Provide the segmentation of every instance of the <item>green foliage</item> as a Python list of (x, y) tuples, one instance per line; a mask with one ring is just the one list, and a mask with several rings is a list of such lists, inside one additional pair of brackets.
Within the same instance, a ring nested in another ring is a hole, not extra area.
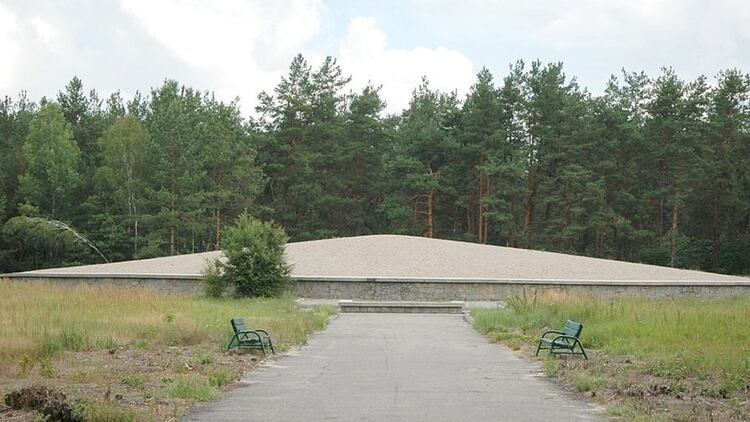
[(204, 285), (204, 292), (208, 297), (219, 298), (225, 296), (230, 282), (227, 277), (223, 276), (222, 264), (219, 260), (215, 260), (208, 263), (202, 270)]
[(48, 103), (41, 108), (30, 124), (28, 136), (23, 147), (23, 157), (26, 163), (26, 172), (19, 177), (19, 196), (28, 202), (35, 205), (44, 213), (54, 218), (65, 215), (69, 215), (71, 200), (74, 196), (74, 190), (81, 179), (77, 170), (80, 152), (72, 137), (72, 130), (70, 124), (66, 121), (61, 108), (53, 103)]
[[(290, 280), (289, 275), (290, 268), (285, 261), (285, 245), (288, 238), (282, 228), (269, 222), (262, 222), (246, 214), (241, 214), (235, 225), (227, 229), (224, 240), (224, 253), (226, 257), (226, 262), (213, 264), (221, 267), (223, 272), (220, 278), (225, 280), (224, 285), (231, 283), (235, 288), (234, 295), (242, 297), (268, 297), (277, 296), (284, 292)], [(209, 275), (213, 277), (212, 270), (207, 270)], [(212, 282), (214, 287), (221, 282)]]
[(623, 72), (609, 80), (602, 94), (594, 95), (565, 73), (563, 63), (515, 62), (501, 79), (483, 67), (466, 97), (433, 89), (426, 80), (414, 89), (409, 105), (402, 113), (386, 115), (379, 87), (367, 86), (353, 93), (346, 73), (331, 56), (315, 68), (298, 54), (273, 91), (259, 95), (257, 119), (244, 118), (236, 101), (221, 102), (212, 95), (168, 79), (145, 95), (138, 93), (126, 101), (117, 92), (104, 101), (74, 77), (52, 101), (31, 102), (23, 94), (0, 101), (0, 224), (5, 225), (0, 240), (0, 272), (97, 262), (97, 257), (40, 228), (26, 226), (14, 217), (26, 216), (60, 220), (84, 233), (113, 261), (222, 249), (224, 229), (248, 209), (263, 219), (280, 222), (293, 241), (378, 233), (423, 235), (737, 274), (750, 274), (750, 231), (750, 76), (736, 68), (722, 71), (713, 79), (682, 80), (670, 67), (651, 77), (642, 72)]
[(139, 233), (139, 222), (142, 226), (142, 215), (145, 204), (146, 182), (147, 171), (146, 148), (148, 144), (148, 134), (142, 122), (132, 116), (117, 117), (98, 140), (98, 147), (101, 152), (101, 164), (95, 174), (95, 192), (87, 204), (92, 208), (92, 219), (100, 222), (94, 235), (105, 239), (111, 254), (117, 253), (124, 257), (134, 256), (138, 254), (142, 234)]
[(54, 224), (50, 224), (49, 220), (34, 217), (18, 216), (10, 219), (3, 225), (0, 231), (5, 242), (14, 248), (8, 254), (13, 263), (8, 266), (12, 270), (25, 270), (37, 268), (43, 266), (59, 266), (76, 264), (87, 259), (89, 254), (86, 247), (77, 239), (73, 232), (61, 229)]

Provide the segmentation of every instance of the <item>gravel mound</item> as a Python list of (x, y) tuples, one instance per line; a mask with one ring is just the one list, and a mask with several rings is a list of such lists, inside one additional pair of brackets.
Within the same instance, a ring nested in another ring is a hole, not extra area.
[[(705, 281), (749, 281), (745, 278), (717, 274), (555, 253), (418, 237), (394, 235), (373, 235), (291, 243), (287, 245), (287, 257), (293, 268), (292, 277), (410, 278), (553, 280), (584, 280)], [(198, 276), (207, 260), (221, 256), (220, 251), (195, 254), (104, 264), (34, 271), (29, 274), (83, 274), (175, 275)]]

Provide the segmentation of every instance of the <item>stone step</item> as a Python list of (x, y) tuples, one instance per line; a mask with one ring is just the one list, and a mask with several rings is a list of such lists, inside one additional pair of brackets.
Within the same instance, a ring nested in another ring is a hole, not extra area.
[(370, 301), (348, 300), (342, 300), (337, 303), (341, 313), (428, 313), (451, 314), (461, 314), (464, 309), (464, 302), (460, 301), (440, 302), (399, 301)]

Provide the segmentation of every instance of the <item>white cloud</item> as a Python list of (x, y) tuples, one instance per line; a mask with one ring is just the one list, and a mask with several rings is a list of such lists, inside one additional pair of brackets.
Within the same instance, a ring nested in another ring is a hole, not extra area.
[(673, 66), (682, 78), (691, 79), (702, 73), (709, 76), (729, 67), (750, 70), (750, 4), (745, 0), (717, 0), (709, 4), (676, 0), (581, 0), (567, 3), (554, 0), (527, 2), (472, 0), (405, 0), (394, 7), (355, 3), (323, 5), (324, 0), (114, 0), (106, 1), (0, 0), (0, 97), (27, 90), (30, 98), (53, 97), (75, 75), (103, 95), (118, 89), (126, 96), (159, 85), (166, 76), (200, 89), (215, 91), (225, 101), (240, 95), (245, 115), (252, 113), (258, 91), (274, 89), (295, 54), (302, 52), (314, 65), (327, 55), (337, 56), (345, 74), (353, 75), (352, 90), (370, 83), (383, 86), (381, 93), (391, 113), (404, 108), (423, 74), (427, 76), (436, 89), (465, 93), (473, 82), (479, 65), (487, 65), (502, 78), (509, 64), (517, 59), (565, 62), (567, 75), (578, 77), (581, 84), (599, 93), (610, 75), (623, 68), (657, 74), (661, 66)]
[(146, 0), (122, 0), (123, 9), (134, 16), (147, 32), (185, 63), (211, 74), (213, 84), (210, 88), (226, 99), (241, 95), (246, 112), (250, 112), (258, 93), (263, 90), (272, 89), (286, 69), (293, 56), (304, 49), (305, 44), (319, 33), (320, 2), (312, 0), (297, 0), (278, 2), (228, 0), (207, 2), (188, 2), (173, 0), (154, 2)]
[(53, 48), (57, 43), (59, 39), (60, 35), (59, 31), (52, 25), (48, 22), (39, 16), (34, 16), (30, 22), (35, 31), (37, 38), (45, 45), (50, 48)]
[(419, 47), (411, 49), (388, 49), (386, 34), (378, 27), (375, 19), (371, 17), (357, 17), (350, 22), (344, 38), (341, 43), (339, 57), (344, 71), (352, 75), (353, 88), (361, 88), (369, 82), (375, 85), (383, 85), (381, 95), (387, 102), (387, 112), (398, 112), (407, 106), (413, 90), (420, 82), (422, 76), (427, 76), (433, 88), (448, 91), (458, 90), (459, 94), (465, 94), (473, 82), (475, 76), (472, 61), (458, 51), (442, 47), (430, 48)]
[(2, 60), (0, 60), (0, 90), (4, 90), (11, 87), (13, 69), (16, 62), (19, 48), (17, 43), (14, 39), (14, 34), (18, 29), (17, 18), (0, 3), (0, 56), (2, 56)]

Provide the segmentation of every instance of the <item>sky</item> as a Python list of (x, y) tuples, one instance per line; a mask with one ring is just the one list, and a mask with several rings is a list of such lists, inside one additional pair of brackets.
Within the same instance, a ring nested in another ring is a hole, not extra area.
[(395, 113), (407, 106), (412, 91), (426, 75), (434, 88), (466, 95), (481, 67), (486, 67), (500, 80), (506, 75), (509, 64), (516, 61), (564, 62), (566, 74), (595, 94), (602, 92), (609, 77), (623, 69), (657, 75), (662, 67), (671, 66), (686, 80), (705, 74), (710, 79), (723, 69), (736, 68), (750, 72), (750, 0), (547, 0), (525, 1), (442, 0), (392, 0), (370, 1), (332, 0), (89, 0), (0, 0), (0, 96), (16, 97), (23, 89), (31, 99), (55, 96), (74, 75), (82, 79), (86, 89), (96, 89), (102, 97), (119, 90), (126, 98), (138, 91), (147, 92), (169, 78), (198, 89), (212, 91), (227, 102), (238, 96), (244, 114), (252, 114), (259, 92), (273, 90), (297, 53), (302, 53), (314, 67), (328, 55), (337, 58), (345, 73), (352, 77), (351, 89), (357, 91), (369, 83), (380, 87), (388, 112)]

